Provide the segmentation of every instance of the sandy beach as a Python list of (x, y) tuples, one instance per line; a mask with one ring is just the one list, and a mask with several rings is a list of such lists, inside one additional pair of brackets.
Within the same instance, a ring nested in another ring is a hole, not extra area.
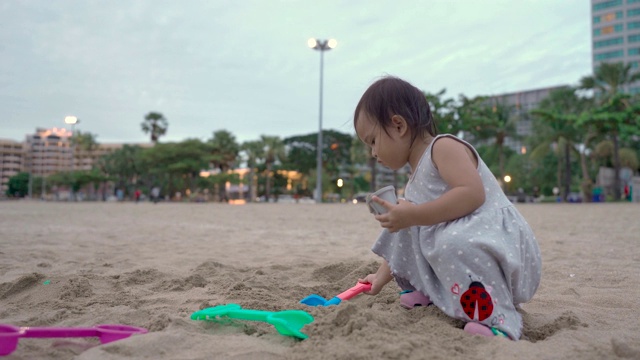
[[(4, 359), (469, 359), (640, 359), (640, 259), (640, 206), (636, 204), (524, 204), (517, 205), (536, 233), (543, 256), (543, 280), (535, 298), (523, 306), (524, 336), (520, 341), (466, 335), (461, 329), (463, 323), (449, 318), (433, 306), (406, 311), (399, 306), (397, 285), (389, 284), (379, 296), (360, 295), (333, 307), (308, 307), (298, 302), (307, 295), (318, 294), (328, 299), (356, 284), (356, 280), (377, 269), (378, 258), (369, 250), (381, 229), (363, 204), (252, 204), (237, 206), (223, 204), (127, 203), (53, 203), (0, 201), (0, 322), (17, 326), (86, 327), (101, 324), (125, 324), (147, 328), (150, 332), (100, 346), (97, 338), (21, 339), (16, 351)], [(268, 323), (237, 320), (223, 323), (190, 320), (191, 313), (201, 309), (234, 302), (246, 309), (277, 311), (288, 309), (305, 310), (316, 319), (300, 330), (310, 338), (302, 341), (281, 335)]]

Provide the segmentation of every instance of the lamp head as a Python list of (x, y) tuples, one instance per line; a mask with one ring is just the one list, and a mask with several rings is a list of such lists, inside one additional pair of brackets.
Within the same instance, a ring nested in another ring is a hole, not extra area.
[(76, 116), (74, 116), (66, 116), (64, 119), (64, 120), (66, 124), (74, 125), (80, 122), (79, 121)]

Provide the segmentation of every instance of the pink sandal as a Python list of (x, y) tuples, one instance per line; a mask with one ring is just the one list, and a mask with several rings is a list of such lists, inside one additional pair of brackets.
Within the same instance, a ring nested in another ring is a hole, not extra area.
[(429, 297), (425, 295), (418, 291), (405, 290), (400, 293), (400, 304), (403, 308), (408, 309), (412, 309), (416, 306), (428, 306), (432, 303)]
[(502, 336), (500, 337), (510, 338), (504, 332), (495, 328), (486, 326), (482, 324), (473, 322), (469, 322), (465, 324), (464, 331), (470, 334), (483, 336), (487, 337)]

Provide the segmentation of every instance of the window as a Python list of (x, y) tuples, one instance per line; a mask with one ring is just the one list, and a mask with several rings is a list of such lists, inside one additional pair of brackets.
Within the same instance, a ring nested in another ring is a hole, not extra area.
[(611, 0), (607, 1), (596, 4), (593, 5), (593, 11), (603, 10), (604, 9), (620, 5), (622, 5), (622, 0)]
[(627, 10), (627, 16), (629, 17), (633, 17), (640, 16), (640, 8), (637, 8), (633, 9)]
[(640, 3), (640, 0), (627, 0), (627, 4), (629, 4)]
[(623, 17), (623, 13), (622, 11), (618, 11), (614, 13), (609, 13), (605, 15), (602, 16), (604, 21), (607, 22), (613, 21), (619, 19)]
[(629, 43), (638, 42), (640, 41), (640, 34), (633, 34), (628, 36), (628, 41)]
[(627, 29), (635, 29), (640, 28), (640, 21), (636, 22), (631, 22), (627, 24)]
[(640, 48), (633, 48), (628, 50), (628, 55), (640, 55)]
[(618, 37), (616, 38), (615, 38), (604, 40), (594, 42), (594, 48), (598, 48), (610, 46), (614, 45), (623, 44), (624, 42), (623, 37)]
[[(623, 29), (623, 24), (615, 24), (617, 25), (613, 25), (604, 27), (598, 29), (594, 29), (593, 35), (595, 36), (611, 34), (615, 32), (621, 32)], [(640, 26), (640, 21), (638, 24), (639, 28)]]
[(637, 69), (639, 65), (639, 62), (637, 61), (633, 61), (628, 63), (630, 64), (632, 69)]
[(595, 61), (599, 61), (622, 57), (624, 56), (624, 51), (622, 50), (615, 50), (617, 51), (613, 51), (597, 54), (593, 57)]

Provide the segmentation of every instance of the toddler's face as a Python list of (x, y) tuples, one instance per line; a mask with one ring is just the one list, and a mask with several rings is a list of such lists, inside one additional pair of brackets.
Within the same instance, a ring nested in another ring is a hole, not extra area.
[(371, 155), (380, 163), (386, 167), (395, 170), (402, 168), (407, 163), (407, 156), (400, 150), (405, 148), (400, 142), (401, 140), (395, 133), (391, 127), (388, 133), (379, 125), (377, 121), (364, 112), (359, 112), (355, 128), (357, 134), (361, 141), (371, 148)]

